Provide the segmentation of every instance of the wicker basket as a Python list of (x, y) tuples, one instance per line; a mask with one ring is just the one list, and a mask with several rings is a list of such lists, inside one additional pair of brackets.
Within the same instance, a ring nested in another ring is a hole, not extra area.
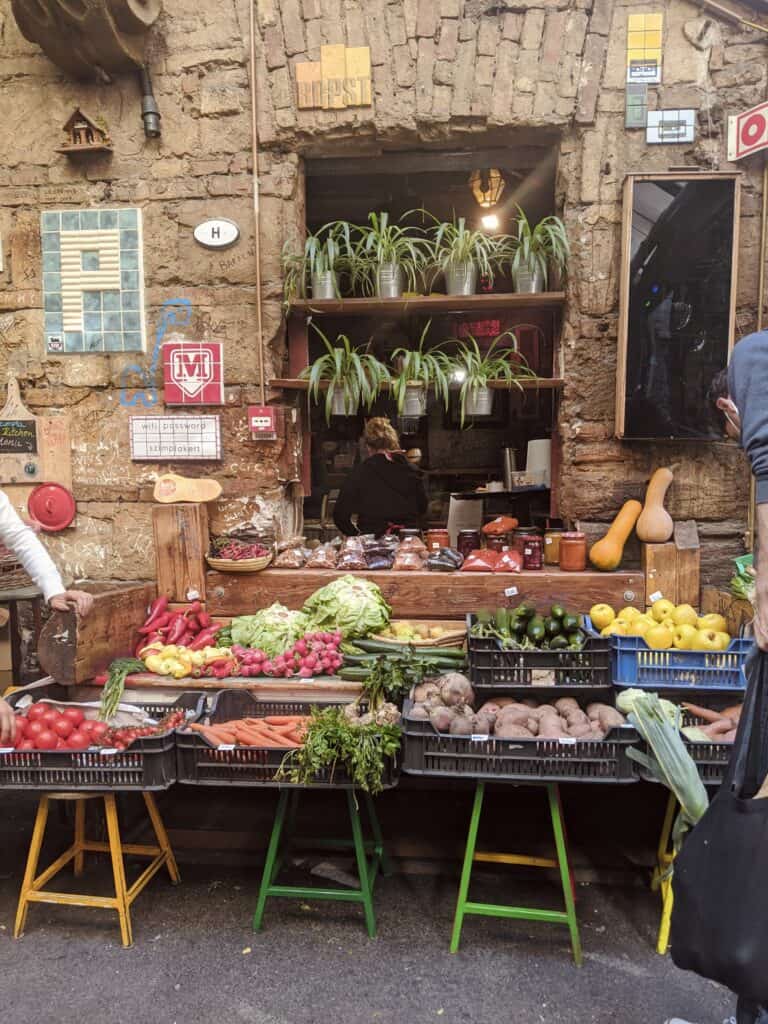
[(266, 568), (272, 561), (273, 556), (271, 552), (269, 554), (260, 558), (244, 559), (239, 560), (218, 558), (211, 556), (207, 556), (208, 564), (213, 570), (232, 573), (245, 573), (261, 571)]
[(17, 556), (5, 546), (0, 544), (0, 590), (4, 591), (29, 588), (35, 585), (26, 570), (19, 561)]

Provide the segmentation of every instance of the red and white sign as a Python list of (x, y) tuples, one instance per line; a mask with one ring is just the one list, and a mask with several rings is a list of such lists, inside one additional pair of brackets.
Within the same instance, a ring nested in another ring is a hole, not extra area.
[(277, 436), (277, 409), (272, 406), (248, 406), (248, 423), (249, 431), (253, 440), (274, 440)]
[(166, 405), (224, 405), (224, 384), (222, 344), (218, 342), (204, 342), (174, 341), (163, 344), (164, 393)]
[(734, 161), (743, 158), (768, 147), (768, 102), (764, 102), (738, 115), (728, 118), (728, 161)]

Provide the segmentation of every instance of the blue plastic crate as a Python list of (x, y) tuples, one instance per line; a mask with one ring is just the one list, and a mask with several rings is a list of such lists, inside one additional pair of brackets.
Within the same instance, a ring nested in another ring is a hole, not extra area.
[(713, 652), (650, 649), (641, 637), (612, 636), (613, 660), (613, 680), (615, 686), (655, 690), (727, 689), (744, 690), (746, 684), (742, 669), (753, 643), (752, 639), (734, 638), (724, 652)]

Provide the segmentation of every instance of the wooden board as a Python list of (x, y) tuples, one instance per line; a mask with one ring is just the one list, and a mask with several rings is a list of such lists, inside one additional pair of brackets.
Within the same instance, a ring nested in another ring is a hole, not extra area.
[(127, 677), (125, 687), (136, 690), (188, 691), (192, 690), (215, 691), (233, 687), (244, 689), (264, 700), (302, 701), (325, 700), (354, 700), (362, 691), (359, 683), (332, 678), (311, 681), (283, 680), (258, 680), (248, 677), (229, 677), (225, 679), (185, 677), (177, 680), (148, 673), (138, 673)]
[(149, 583), (109, 587), (84, 587), (94, 592), (94, 607), (87, 619), (78, 619), (73, 612), (64, 613), (54, 612), (41, 631), (38, 646), (38, 658), (43, 671), (61, 684), (72, 685), (86, 682), (105, 669), (115, 657), (131, 655), (137, 629), (145, 620), (148, 607), (157, 594), (155, 584)]
[(481, 293), (468, 296), (452, 296), (440, 294), (412, 296), (392, 299), (371, 298), (309, 299), (295, 299), (290, 302), (289, 312), (310, 315), (340, 315), (359, 316), (383, 314), (390, 316), (406, 316), (416, 313), (474, 312), (484, 316), (491, 310), (511, 309), (561, 309), (565, 304), (565, 292), (540, 292), (536, 293)]
[[(462, 619), (468, 611), (507, 603), (514, 604), (525, 599), (535, 601), (542, 609), (558, 601), (578, 611), (588, 610), (595, 603), (606, 602), (615, 607), (629, 605), (644, 608), (645, 582), (641, 571), (608, 573), (593, 571), (570, 573), (550, 570), (514, 574), (403, 572), (384, 571), (354, 573), (378, 584), (397, 618), (418, 618)], [(314, 591), (340, 577), (341, 573), (330, 570), (295, 570), (270, 568), (250, 576), (233, 577), (213, 571), (207, 575), (207, 610), (214, 616), (250, 614), (278, 600), (289, 608), (299, 608)], [(517, 587), (518, 594), (506, 599), (503, 592), (510, 587)]]
[(700, 604), (701, 597), (700, 590), (700, 559), (701, 553), (697, 525), (694, 520), (675, 523), (674, 540), (676, 548), (677, 568), (677, 604), (683, 604), (687, 603), (698, 609)]
[(701, 602), (702, 614), (714, 613), (723, 615), (726, 619), (728, 630), (732, 635), (739, 635), (742, 628), (752, 622), (755, 613), (750, 602), (737, 598), (726, 591), (722, 591), (712, 587), (706, 587), (702, 589)]
[(641, 544), (641, 565), (646, 577), (645, 600), (646, 607), (652, 605), (654, 601), (663, 598), (677, 604), (677, 550), (673, 541), (662, 544)]
[(201, 600), (205, 600), (206, 574), (205, 557), (209, 548), (208, 516), (206, 505), (188, 503), (153, 507), (153, 527), (158, 593), (167, 595), (171, 600), (185, 602), (189, 599), (190, 593), (194, 592)]

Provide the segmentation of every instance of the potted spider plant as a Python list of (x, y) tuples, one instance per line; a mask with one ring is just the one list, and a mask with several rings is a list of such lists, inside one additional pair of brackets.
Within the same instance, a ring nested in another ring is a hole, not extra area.
[(427, 239), (418, 236), (412, 228), (390, 223), (388, 212), (372, 213), (368, 217), (368, 224), (358, 228), (359, 237), (353, 249), (353, 283), (361, 282), (365, 294), (373, 294), (380, 298), (398, 298), (402, 295), (404, 280), (411, 291), (416, 290), (417, 275), (426, 264), (428, 245)]
[(399, 417), (420, 417), (426, 415), (428, 391), (432, 388), (436, 397), (448, 408), (451, 365), (450, 359), (440, 346), (425, 351), (426, 337), (431, 324), (430, 319), (422, 332), (417, 349), (398, 348), (393, 351), (392, 358), (396, 373), (392, 381), (392, 389), (396, 402)]
[(315, 299), (331, 299), (340, 297), (338, 277), (342, 271), (349, 269), (352, 246), (350, 225), (342, 220), (324, 225), (317, 233), (306, 236), (302, 253), (296, 253), (288, 241), (283, 248), (282, 260), (284, 277), (284, 295), (286, 303), (297, 297), (304, 298), (307, 294), (307, 287), (311, 285), (311, 296)]
[(300, 378), (308, 380), (308, 400), (319, 404), (321, 389), (326, 391), (324, 403), (326, 422), (330, 423), (331, 416), (355, 416), (361, 406), (370, 409), (384, 385), (389, 383), (391, 379), (389, 368), (362, 347), (355, 347), (347, 335), (339, 334), (333, 344), (317, 326), (312, 324), (322, 340), (325, 350), (311, 365), (302, 370)]
[(546, 290), (551, 269), (556, 271), (561, 277), (565, 274), (570, 253), (570, 248), (564, 224), (558, 216), (548, 216), (532, 227), (523, 210), (518, 205), (518, 216), (516, 222), (516, 234), (510, 238), (507, 248), (510, 269), (516, 291), (529, 293)]
[[(494, 393), (490, 386), (491, 382), (502, 381), (510, 388), (514, 387), (521, 388), (520, 380), (536, 378), (536, 374), (528, 366), (517, 347), (517, 339), (512, 331), (508, 330), (494, 338), (487, 350), (483, 351), (474, 336), (470, 334), (458, 344), (456, 352), (449, 357), (452, 380), (460, 384), (459, 397), (461, 421), (462, 427), (467, 416), (487, 416), (492, 414)], [(510, 343), (503, 347), (499, 347), (506, 338)]]
[(472, 295), (476, 290), (478, 273), (493, 282), (494, 271), (503, 255), (500, 239), (484, 231), (468, 228), (465, 218), (461, 217), (445, 222), (440, 221), (427, 211), (421, 210), (435, 222), (430, 233), (430, 262), (434, 269), (444, 273), (447, 295)]

